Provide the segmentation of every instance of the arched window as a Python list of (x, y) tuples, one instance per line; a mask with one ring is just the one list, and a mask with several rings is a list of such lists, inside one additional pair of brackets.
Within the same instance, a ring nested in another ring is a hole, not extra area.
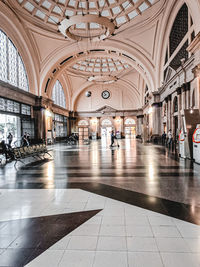
[(102, 126), (112, 126), (112, 122), (108, 119), (104, 119), (101, 123)]
[(181, 66), (181, 60), (184, 59), (185, 61), (189, 58), (189, 54), (187, 50), (187, 48), (192, 41), (195, 37), (194, 27), (191, 15), (187, 6), (185, 2), (178, 12), (175, 19), (169, 36), (167, 48), (165, 56), (164, 75), (164, 80), (168, 79), (167, 76), (167, 69), (170, 67), (175, 70)]
[(192, 93), (192, 108), (196, 107), (195, 106), (195, 88)]
[(0, 30), (0, 80), (6, 82), (19, 88), (26, 91), (29, 91), (29, 88), (27, 74), (21, 57), (17, 49), (13, 43), (4, 32)]
[(163, 116), (165, 117), (167, 114), (167, 105), (168, 104), (164, 103), (163, 108)]
[(88, 126), (89, 124), (87, 120), (81, 120), (78, 122), (78, 126)]
[(175, 113), (176, 112), (178, 111), (178, 100), (177, 95), (174, 99), (173, 103), (174, 103), (173, 109)]
[(136, 124), (135, 120), (131, 118), (127, 118), (125, 121), (125, 125), (132, 125)]
[(63, 88), (60, 82), (58, 81), (60, 80), (57, 80), (54, 85), (52, 92), (52, 99), (56, 105), (60, 106), (64, 108), (66, 108), (66, 100)]

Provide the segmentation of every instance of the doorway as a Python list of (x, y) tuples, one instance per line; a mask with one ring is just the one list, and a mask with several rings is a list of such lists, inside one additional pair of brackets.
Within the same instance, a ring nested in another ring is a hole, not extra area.
[(89, 138), (89, 128), (87, 127), (79, 127), (79, 140), (88, 140)]
[(129, 127), (125, 127), (125, 138), (128, 139), (134, 139), (136, 135), (136, 127), (134, 126), (127, 126)]
[(13, 136), (13, 139), (12, 144), (20, 139), (21, 139), (21, 122), (20, 117), (11, 115), (3, 114), (1, 114), (0, 119), (0, 141), (5, 140), (6, 144), (8, 142), (7, 137), (10, 131)]
[(112, 131), (112, 127), (102, 127), (101, 130), (101, 134), (102, 138), (104, 137), (108, 138), (106, 137), (110, 137)]

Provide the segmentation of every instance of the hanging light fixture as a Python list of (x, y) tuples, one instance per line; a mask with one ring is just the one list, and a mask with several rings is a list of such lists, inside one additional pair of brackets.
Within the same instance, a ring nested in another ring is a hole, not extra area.
[(35, 18), (35, 22), (40, 26), (42, 22), (48, 24), (48, 28), (50, 31), (55, 30), (60, 32), (68, 39), (79, 41), (87, 40), (96, 41), (104, 40), (105, 39), (116, 34), (120, 33), (120, 31), (114, 32), (118, 29), (128, 23), (160, 0), (134, 0), (130, 1), (124, 0), (80, 0), (82, 1), (74, 0), (7, 0), (8, 4), (12, 3), (12, 7), (19, 8), (19, 4), (23, 10), (24, 9), (27, 14), (31, 14), (31, 17), (25, 17), (31, 20)]
[[(103, 40), (112, 35), (113, 34), (116, 27), (112, 20), (108, 19), (109, 18), (99, 16), (97, 15), (88, 14), (86, 15), (77, 15), (70, 18), (69, 19), (67, 18), (62, 21), (58, 27), (60, 32), (66, 37), (78, 41), (89, 39), (92, 41), (98, 41)], [(81, 36), (80, 33), (76, 33), (75, 29), (78, 25), (86, 25), (86, 26), (88, 30), (84, 31)], [(93, 24), (101, 30), (98, 31), (93, 29), (93, 33), (91, 30), (89, 26)]]

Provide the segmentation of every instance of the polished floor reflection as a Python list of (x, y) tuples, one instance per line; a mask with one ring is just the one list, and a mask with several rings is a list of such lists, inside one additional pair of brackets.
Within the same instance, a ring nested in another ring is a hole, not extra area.
[[(110, 139), (99, 141), (93, 141), (88, 145), (80, 144), (76, 146), (68, 146), (64, 144), (58, 144), (52, 147), (52, 158), (36, 162), (27, 160), (26, 165), (18, 164), (15, 170), (13, 162), (0, 169), (0, 266), (22, 266), (29, 262), (28, 266), (54, 267), (58, 266), (77, 267), (152, 267), (200, 267), (200, 171), (200, 166), (179, 158), (162, 147), (149, 144), (144, 145), (134, 139), (122, 140), (110, 150)], [(86, 222), (82, 216), (83, 224), (71, 233), (68, 229), (74, 229), (74, 217), (77, 212), (84, 212), (95, 217)], [(59, 215), (59, 222), (62, 222), (62, 227), (57, 227), (57, 221), (51, 222), (53, 215)], [(24, 229), (24, 222), (30, 225)], [(48, 237), (45, 242), (43, 236)], [(37, 222), (35, 227), (33, 222)]]
[(0, 169), (0, 187), (5, 188), (21, 188), (41, 184), (42, 188), (67, 188), (67, 183), (80, 182), (95, 182), (114, 186), (153, 196), (196, 206), (200, 206), (200, 166), (191, 162), (176, 158), (175, 155), (169, 153), (165, 148), (148, 144), (144, 145), (133, 139), (123, 140), (119, 142), (120, 148), (116, 146), (111, 149), (109, 147), (109, 140), (97, 141), (93, 141), (88, 145), (82, 145), (71, 147), (61, 144), (55, 145), (52, 152), (54, 160), (49, 160), (23, 166), (18, 163), (17, 171), (13, 168), (13, 164), (10, 164), (5, 167)]

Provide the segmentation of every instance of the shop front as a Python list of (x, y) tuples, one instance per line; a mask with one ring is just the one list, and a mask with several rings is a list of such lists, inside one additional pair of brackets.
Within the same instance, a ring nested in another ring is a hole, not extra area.
[(61, 140), (65, 138), (66, 136), (67, 138), (67, 117), (59, 114), (54, 114), (53, 123), (53, 137), (57, 140)]

